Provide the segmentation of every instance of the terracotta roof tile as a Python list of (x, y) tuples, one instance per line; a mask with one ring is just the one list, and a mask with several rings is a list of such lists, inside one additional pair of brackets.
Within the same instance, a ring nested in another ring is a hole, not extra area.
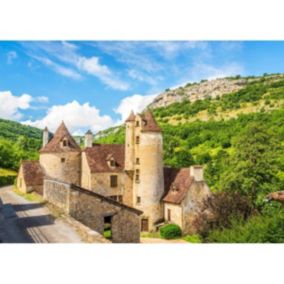
[[(64, 123), (63, 121), (56, 131), (52, 139), (45, 146), (41, 148), (40, 153), (60, 152), (79, 151), (81, 151), (80, 147), (78, 146), (73, 137), (72, 137)], [(65, 137), (67, 141), (67, 146), (62, 147), (61, 145), (62, 141)]]
[[(124, 144), (95, 144), (91, 147), (86, 148), (83, 152), (87, 153), (86, 154), (88, 164), (92, 173), (97, 172), (121, 172), (124, 170), (124, 166), (125, 148)], [(109, 166), (108, 161), (110, 157), (114, 159), (116, 166), (113, 168)]]
[(21, 165), (22, 167), (24, 180), (27, 186), (32, 186), (43, 185), (43, 179), (44, 175), (43, 170), (39, 162), (40, 161), (22, 161)]
[(179, 169), (171, 168), (164, 168), (164, 179), (165, 193), (163, 199), (164, 202), (167, 202), (176, 204), (180, 204), (186, 195), (192, 184), (194, 180), (190, 175), (190, 173), (189, 168), (183, 168)]
[(161, 128), (160, 128), (155, 120), (155, 119), (151, 111), (149, 110), (147, 110), (142, 114), (141, 115), (143, 122), (141, 131), (144, 132), (162, 132)]

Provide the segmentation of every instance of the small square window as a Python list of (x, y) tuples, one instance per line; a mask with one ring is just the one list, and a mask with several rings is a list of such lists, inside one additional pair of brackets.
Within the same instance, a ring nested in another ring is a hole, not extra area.
[(140, 137), (138, 136), (136, 136), (136, 144), (139, 144), (140, 142)]
[(140, 163), (140, 159), (138, 158), (136, 158), (136, 164), (139, 165)]
[(140, 204), (141, 202), (141, 197), (139, 196), (137, 196), (136, 201), (137, 204)]
[(110, 166), (112, 167), (116, 167), (114, 166), (116, 165), (115, 160), (111, 160), (110, 162)]
[(61, 163), (65, 163), (66, 159), (65, 161), (65, 158), (61, 158)]

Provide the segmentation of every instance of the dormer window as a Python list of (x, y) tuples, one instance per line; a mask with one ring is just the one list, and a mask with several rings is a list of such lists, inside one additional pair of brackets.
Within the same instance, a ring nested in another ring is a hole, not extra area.
[(110, 165), (111, 167), (115, 167), (115, 160), (113, 159), (111, 160), (110, 161)]
[(175, 185), (172, 186), (172, 191), (175, 192), (179, 191), (178, 187)]
[(62, 146), (65, 147), (69, 146), (69, 140), (68, 142), (67, 138), (64, 138), (62, 142)]
[(116, 167), (116, 162), (113, 156), (111, 155), (113, 154), (110, 154), (108, 155), (106, 161), (107, 159), (107, 163), (109, 167), (114, 168)]

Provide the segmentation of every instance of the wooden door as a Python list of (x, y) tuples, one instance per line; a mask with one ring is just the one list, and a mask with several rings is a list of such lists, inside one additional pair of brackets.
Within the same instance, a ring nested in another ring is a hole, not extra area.
[(145, 231), (148, 232), (149, 230), (149, 228), (148, 219), (145, 218), (141, 220), (141, 231)]

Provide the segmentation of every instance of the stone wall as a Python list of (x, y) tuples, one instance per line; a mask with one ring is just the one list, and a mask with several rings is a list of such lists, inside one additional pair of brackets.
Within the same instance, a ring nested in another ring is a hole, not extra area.
[[(173, 223), (179, 225), (182, 229), (183, 225), (183, 220), (182, 216), (183, 214), (181, 205), (178, 205), (169, 203), (165, 203), (164, 206), (164, 216), (166, 221), (170, 223)], [(168, 217), (168, 210), (170, 210), (170, 213), (171, 217), (169, 221)]]
[(55, 153), (40, 153), (40, 164), (44, 169), (47, 176), (69, 183), (72, 183), (77, 185), (81, 184), (80, 180), (81, 176), (81, 153), (74, 151), (67, 151), (69, 152)]
[(77, 186), (53, 180), (49, 180), (45, 179), (44, 184), (44, 196), (46, 200), (61, 208), (72, 217), (101, 234), (104, 232), (105, 219), (106, 217), (111, 218), (112, 242), (117, 243), (138, 243), (140, 240), (140, 220), (139, 216), (142, 212), (112, 200), (102, 195)]

